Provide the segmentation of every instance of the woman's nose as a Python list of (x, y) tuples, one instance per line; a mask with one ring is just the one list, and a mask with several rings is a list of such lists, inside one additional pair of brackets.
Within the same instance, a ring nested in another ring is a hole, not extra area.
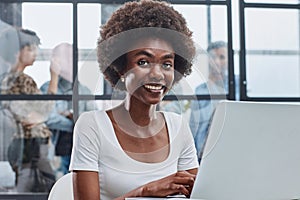
[(150, 65), (152, 65), (150, 69), (150, 75), (149, 73), (150, 78), (155, 80), (157, 81), (158, 79), (158, 81), (163, 79), (164, 78), (164, 74), (162, 70), (161, 65), (157, 63), (153, 63)]

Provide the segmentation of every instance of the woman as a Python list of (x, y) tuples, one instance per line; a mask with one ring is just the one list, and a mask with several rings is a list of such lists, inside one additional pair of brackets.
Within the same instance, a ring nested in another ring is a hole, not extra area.
[(73, 173), (74, 199), (100, 199), (124, 199), (128, 197), (141, 197), (145, 196), (162, 197), (178, 194), (189, 196), (193, 185), (198, 166), (197, 158), (193, 138), (186, 122), (177, 114), (157, 111), (157, 106), (172, 86), (184, 76), (191, 72), (191, 62), (195, 52), (194, 44), (191, 38), (192, 34), (187, 27), (185, 19), (167, 3), (148, 0), (125, 3), (121, 8), (117, 10), (102, 28), (101, 33), (101, 38), (98, 43), (98, 60), (101, 70), (106, 78), (115, 89), (126, 90), (125, 100), (118, 106), (106, 111), (93, 111), (82, 114), (76, 123), (74, 130), (74, 141), (70, 169)]
[[(8, 148), (8, 158), (11, 165), (16, 174), (17, 192), (48, 192), (51, 188), (55, 180), (52, 168), (47, 157), (49, 138), (51, 136), (51, 132), (44, 122), (45, 122), (53, 106), (53, 102), (39, 101), (11, 101), (7, 102), (3, 102), (3, 106), (9, 110), (13, 116), (17, 127), (17, 131), (14, 135), (13, 139)], [(19, 29), (17, 30), (19, 41), (19, 51), (16, 56), (16, 61), (10, 72), (5, 75), (1, 82), (1, 94), (7, 94), (20, 95), (41, 94), (41, 92), (38, 88), (36, 82), (28, 75), (24, 73), (25, 68), (32, 65), (35, 61), (37, 56), (37, 51), (40, 40), (36, 33), (30, 30), (24, 29)], [(35, 176), (37, 172), (40, 176)]]

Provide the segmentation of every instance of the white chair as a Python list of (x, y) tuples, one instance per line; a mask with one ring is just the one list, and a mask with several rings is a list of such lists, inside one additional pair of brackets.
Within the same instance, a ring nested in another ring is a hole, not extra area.
[(48, 200), (73, 200), (73, 193), (72, 176), (72, 172), (67, 174), (66, 174), (57, 180), (53, 186), (49, 193)]

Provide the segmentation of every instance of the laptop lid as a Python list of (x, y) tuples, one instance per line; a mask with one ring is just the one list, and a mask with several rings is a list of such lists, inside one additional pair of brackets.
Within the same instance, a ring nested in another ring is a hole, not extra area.
[(211, 124), (209, 131), (209, 135), (205, 146), (203, 156), (198, 173), (191, 196), (191, 198), (196, 198), (214, 200), (241, 200), (295, 199), (300, 198), (300, 105), (293, 104), (275, 103), (239, 102), (223, 101), (217, 105)]

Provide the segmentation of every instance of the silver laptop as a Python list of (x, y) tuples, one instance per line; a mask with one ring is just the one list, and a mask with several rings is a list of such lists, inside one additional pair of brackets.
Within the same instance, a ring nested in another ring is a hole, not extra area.
[(191, 196), (193, 198), (216, 200), (267, 200), (300, 199), (300, 104), (270, 103), (236, 102), (224, 101), (217, 105), (209, 131), (209, 135), (205, 147), (203, 156), (193, 190)]

